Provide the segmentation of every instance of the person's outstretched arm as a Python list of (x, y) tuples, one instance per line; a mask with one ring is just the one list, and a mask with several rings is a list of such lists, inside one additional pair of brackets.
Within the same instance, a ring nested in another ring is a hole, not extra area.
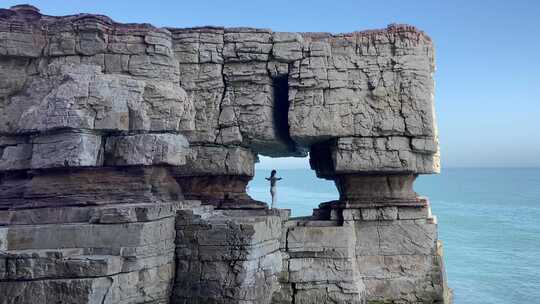
[(269, 181), (272, 179), (268, 178), (264, 178)]
[(282, 178), (276, 178), (276, 180), (282, 180)]

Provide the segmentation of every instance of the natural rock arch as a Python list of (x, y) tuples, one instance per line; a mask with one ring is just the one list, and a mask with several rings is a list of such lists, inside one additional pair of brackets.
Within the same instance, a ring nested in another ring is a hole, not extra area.
[[(435, 219), (431, 216), (428, 202), (411, 191), (415, 175), (439, 172), (438, 143), (433, 100), (434, 55), (430, 37), (408, 25), (392, 25), (385, 29), (336, 35), (325, 33), (279, 33), (264, 29), (208, 27), (183, 29), (154, 27), (146, 24), (119, 24), (105, 16), (85, 14), (59, 17), (43, 15), (33, 6), (22, 5), (0, 10), (0, 171), (0, 290), (0, 302), (33, 303), (39, 298), (47, 303), (362, 303), (366, 301), (440, 303), (448, 298)], [(311, 166), (319, 176), (336, 181), (341, 199), (321, 205), (310, 219), (290, 221), (285, 211), (269, 210), (246, 195), (245, 186), (252, 177), (257, 153), (273, 156), (299, 155), (309, 150)]]

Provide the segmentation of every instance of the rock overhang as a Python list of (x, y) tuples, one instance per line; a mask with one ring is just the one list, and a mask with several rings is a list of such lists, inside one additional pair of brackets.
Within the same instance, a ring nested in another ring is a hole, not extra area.
[[(6, 136), (18, 136), (27, 131), (47, 132), (48, 128), (12, 128), (18, 124), (35, 124), (41, 118), (50, 123), (51, 117), (60, 117), (53, 129), (83, 130), (108, 135), (117, 135), (121, 132), (144, 133), (176, 133), (184, 135), (196, 150), (220, 147), (224, 150), (243, 148), (258, 154), (273, 156), (300, 156), (311, 150), (312, 164), (332, 163), (336, 174), (356, 172), (435, 173), (439, 170), (437, 133), (434, 115), (433, 91), (434, 54), (431, 39), (424, 33), (411, 26), (393, 24), (384, 29), (343, 34), (274, 32), (267, 29), (210, 27), (184, 28), (157, 28), (147, 24), (119, 24), (105, 16), (85, 14), (60, 17), (41, 15), (36, 8), (22, 5), (1, 12), (5, 44), (0, 53), (5, 73), (16, 77), (4, 77), (2, 100), (9, 117), (2, 122), (10, 127), (1, 131)], [(53, 84), (55, 65), (67, 69), (94, 69), (96, 76), (81, 80), (64, 73), (53, 90), (66, 92), (64, 78), (75, 79), (71, 87), (84, 91), (86, 86), (99, 88), (101, 94), (63, 96), (63, 102), (39, 92), (39, 83)], [(58, 109), (56, 113), (43, 114), (39, 107)], [(319, 157), (321, 147), (329, 151), (324, 159)], [(332, 176), (331, 171), (320, 175)]]

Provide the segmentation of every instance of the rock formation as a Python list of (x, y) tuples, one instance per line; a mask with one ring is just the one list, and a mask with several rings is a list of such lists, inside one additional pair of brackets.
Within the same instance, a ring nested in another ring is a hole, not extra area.
[[(281, 33), (263, 29), (207, 27), (182, 29), (158, 28), (145, 24), (119, 24), (105, 16), (85, 14), (58, 17), (42, 15), (37, 8), (24, 4), (0, 11), (0, 303), (244, 303), (304, 304), (315, 303), (449, 303), (440, 242), (427, 199), (418, 196), (412, 188), (416, 175), (439, 172), (438, 145), (433, 99), (434, 52), (430, 37), (408, 25), (390, 25), (387, 29), (336, 35), (324, 33)], [(319, 177), (335, 181), (341, 199), (320, 204), (311, 217), (290, 218), (287, 210), (269, 210), (265, 203), (253, 200), (245, 192), (259, 154), (270, 156), (306, 156), (309, 151), (310, 162)]]

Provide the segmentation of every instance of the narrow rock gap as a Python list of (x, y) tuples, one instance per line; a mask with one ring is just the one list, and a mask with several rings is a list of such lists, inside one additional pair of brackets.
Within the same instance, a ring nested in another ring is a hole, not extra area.
[(274, 98), (273, 118), (276, 131), (276, 137), (287, 145), (289, 151), (294, 152), (298, 152), (298, 148), (296, 144), (292, 139), (290, 135), (288, 120), (288, 115), (290, 103), (289, 102), (289, 93), (288, 74), (285, 74), (272, 77), (273, 92)]
[(292, 294), (291, 297), (291, 304), (296, 304), (296, 298), (297, 292), (296, 283), (291, 283)]

